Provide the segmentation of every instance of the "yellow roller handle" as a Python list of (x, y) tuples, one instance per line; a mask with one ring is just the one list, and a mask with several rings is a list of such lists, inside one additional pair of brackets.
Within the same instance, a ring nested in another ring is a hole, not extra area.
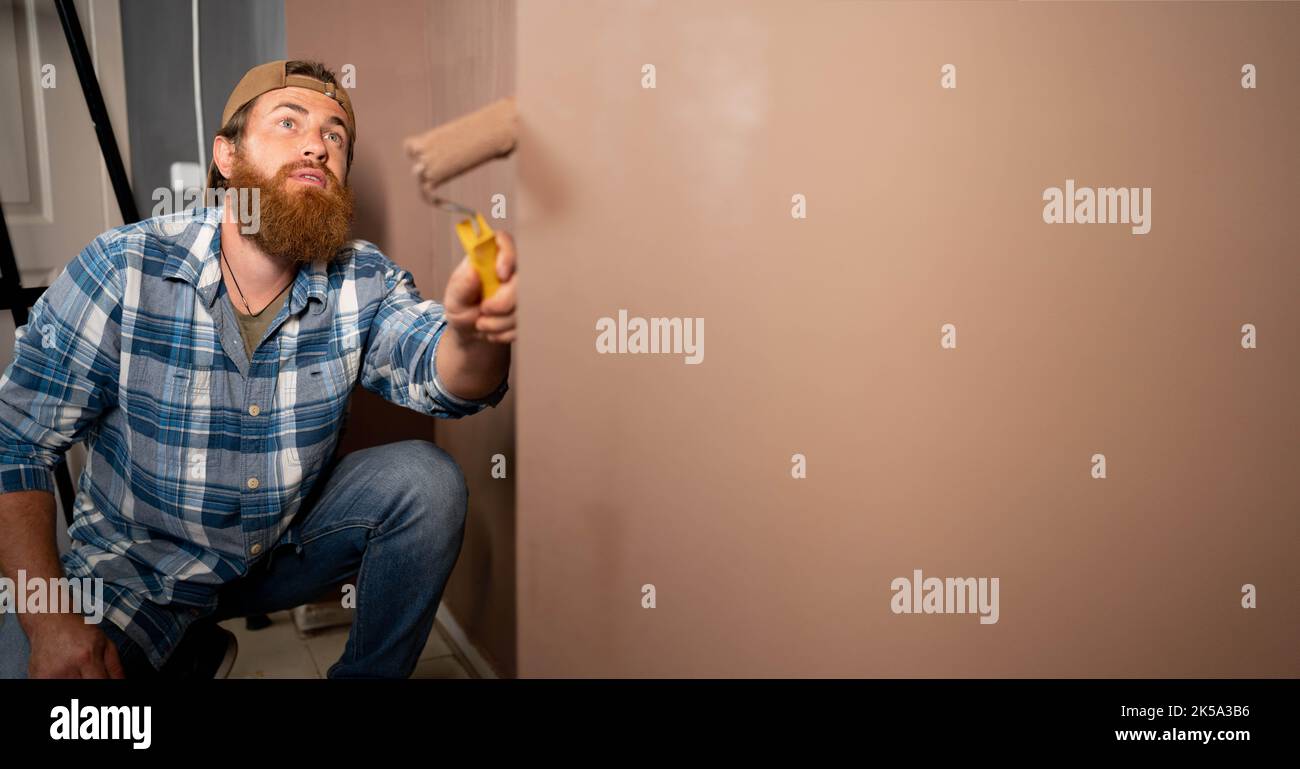
[(477, 270), (481, 280), (483, 291), (483, 300), (491, 297), (499, 287), (499, 281), (496, 269), (496, 261), (498, 250), (495, 234), (488, 226), (481, 214), (475, 214), (478, 226), (478, 233), (474, 229), (473, 222), (467, 218), (456, 224), (456, 231), (466, 253)]

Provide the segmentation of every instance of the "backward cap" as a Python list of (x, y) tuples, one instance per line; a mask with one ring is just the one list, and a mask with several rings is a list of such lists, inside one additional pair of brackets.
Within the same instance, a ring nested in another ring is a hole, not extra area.
[(221, 123), (223, 127), (238, 109), (262, 94), (272, 90), (295, 86), (315, 90), (328, 96), (338, 102), (348, 116), (350, 138), (355, 139), (355, 115), (346, 89), (332, 83), (327, 83), (305, 75), (286, 74), (287, 60), (278, 60), (259, 65), (249, 70), (241, 79), (231, 93), (224, 108)]

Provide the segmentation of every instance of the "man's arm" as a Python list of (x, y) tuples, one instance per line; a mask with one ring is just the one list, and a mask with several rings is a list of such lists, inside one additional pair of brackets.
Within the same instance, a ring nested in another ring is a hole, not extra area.
[(466, 338), (453, 326), (447, 326), (437, 347), (435, 367), (445, 387), (453, 394), (463, 399), (471, 400), (484, 398), (492, 394), (498, 385), (508, 373), (510, 361), (510, 346), (486, 341), (478, 338)]
[[(500, 353), (465, 344), (458, 339), (441, 303), (421, 298), (410, 272), (389, 262), (385, 268), (385, 296), (373, 321), (360, 378), (362, 386), (395, 404), (441, 418), (461, 418), (498, 404), (508, 390), (507, 376), (509, 363), (508, 349), (501, 345), (487, 345), (502, 348)], [(472, 375), (466, 380), (459, 375), (483, 362), (495, 370), (479, 371), (481, 377), (495, 379), (489, 383), (481, 383)], [(443, 371), (451, 372), (454, 385), (443, 379)], [(446, 364), (448, 354), (458, 359), (456, 365)]]
[[(55, 506), (50, 471), (71, 444), (82, 437), (103, 411), (114, 406), (120, 361), (119, 330), (124, 266), (108, 241), (100, 237), (75, 258), (32, 307), (28, 323), (15, 331), (15, 358), (0, 378), (0, 571), (16, 581), (20, 570), (29, 578), (57, 579), (65, 576), (58, 557), (55, 533)], [(122, 674), (114, 646), (98, 628), (85, 623), (81, 614), (26, 614), (18, 617), (32, 645), (28, 673), (33, 676), (97, 677)]]
[[(81, 615), (61, 613), (23, 613), (18, 619), (28, 639), (31, 650), (28, 673), (33, 678), (55, 677), (66, 678), (123, 678), (124, 674), (114, 645), (99, 628), (85, 623)], [(6, 575), (17, 582), (18, 570), (23, 570), (27, 579), (57, 580), (65, 576), (57, 553), (55, 499), (51, 492), (35, 490), (0, 493), (0, 530), (5, 533), (0, 539), (0, 567)]]

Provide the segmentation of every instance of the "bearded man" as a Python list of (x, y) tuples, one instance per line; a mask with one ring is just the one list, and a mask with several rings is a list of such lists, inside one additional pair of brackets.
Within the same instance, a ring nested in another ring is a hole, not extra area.
[[(328, 677), (408, 677), (426, 644), (447, 578), (459, 555), (467, 506), (466, 481), (453, 459), (428, 440), (405, 441), (353, 452), (332, 461), (351, 388), (357, 383), (394, 403), (434, 417), (459, 418), (498, 404), (506, 392), (511, 345), (516, 335), (516, 253), (510, 236), (499, 235), (498, 292), (483, 300), (480, 279), (468, 257), (452, 273), (442, 302), (421, 299), (411, 276), (367, 241), (348, 239), (354, 200), (348, 181), (357, 124), (348, 94), (318, 62), (278, 61), (250, 69), (230, 95), (208, 178), (220, 204), (120, 227), (95, 238), (39, 299), (17, 337), (15, 358), (0, 382), (0, 564), (7, 577), (102, 579), (105, 608), (101, 624), (74, 613), (28, 613), (18, 617), (28, 644), (19, 658), (32, 677), (209, 677), (229, 671), (234, 638), (217, 621), (280, 610), (311, 601), (328, 587), (354, 582), (356, 613), (345, 650)], [(57, 554), (50, 469), (73, 442), (84, 441), (90, 456), (78, 484), (70, 550)], [(255, 227), (242, 227), (236, 206), (257, 189)]]

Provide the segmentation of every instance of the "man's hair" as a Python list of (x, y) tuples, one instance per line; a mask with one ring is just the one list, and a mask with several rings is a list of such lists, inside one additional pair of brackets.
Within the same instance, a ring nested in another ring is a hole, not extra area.
[[(310, 77), (325, 83), (338, 84), (335, 74), (321, 62), (306, 60), (288, 60), (285, 66), (286, 74)], [(231, 117), (227, 123), (215, 135), (226, 138), (238, 148), (249, 116), (260, 96), (242, 105)], [(224, 189), (229, 181), (214, 164), (212, 172), (213, 182), (210, 186), (215, 189)], [(349, 135), (345, 176), (350, 170), (353, 158), (353, 137)]]

